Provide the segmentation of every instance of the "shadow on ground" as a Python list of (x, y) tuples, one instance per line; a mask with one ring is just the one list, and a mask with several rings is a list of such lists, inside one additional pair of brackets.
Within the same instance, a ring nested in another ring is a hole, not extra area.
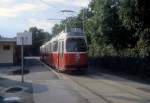
[(0, 90), (0, 94), (1, 93), (6, 91), (3, 91), (9, 88), (18, 86), (25, 87), (26, 88), (24, 92), (33, 93), (32, 86), (32, 85), (36, 85), (38, 87), (43, 88), (37, 91), (36, 92), (36, 93), (40, 93), (47, 92), (48, 88), (44, 85), (40, 84), (36, 84), (32, 82), (33, 83), (27, 82), (21, 83), (21, 81), (18, 81), (5, 78), (0, 78), (0, 88), (2, 88), (2, 90)]
[[(104, 56), (106, 57), (96, 58), (90, 58), (89, 64), (90, 68), (93, 68), (91, 69), (93, 70), (89, 69), (89, 73), (93, 74), (94, 75), (101, 75), (101, 73), (105, 73), (121, 77), (126, 79), (131, 80), (142, 83), (149, 84), (150, 84), (150, 63), (149, 58), (139, 58), (123, 57), (116, 57)], [(113, 78), (109, 78), (107, 79), (111, 79)]]

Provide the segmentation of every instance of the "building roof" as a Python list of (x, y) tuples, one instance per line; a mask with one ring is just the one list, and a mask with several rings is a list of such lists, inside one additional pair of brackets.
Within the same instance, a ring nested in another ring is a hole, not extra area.
[(0, 38), (0, 42), (16, 42), (16, 38), (2, 38), (4, 37)]

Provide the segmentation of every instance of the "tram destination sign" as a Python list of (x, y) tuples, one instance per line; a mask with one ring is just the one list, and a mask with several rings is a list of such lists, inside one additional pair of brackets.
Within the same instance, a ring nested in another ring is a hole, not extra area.
[(20, 33), (17, 33), (17, 45), (32, 45), (32, 33), (30, 32), (24, 32)]

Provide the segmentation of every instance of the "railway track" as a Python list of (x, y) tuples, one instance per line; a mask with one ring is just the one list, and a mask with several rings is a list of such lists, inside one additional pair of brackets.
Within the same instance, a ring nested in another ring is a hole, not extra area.
[(106, 103), (115, 103), (111, 101), (106, 98), (102, 95), (98, 93), (97, 93), (91, 89), (84, 85), (78, 82), (78, 81), (71, 78), (70, 79), (81, 87), (86, 89), (92, 93), (93, 94), (104, 100)]
[[(79, 82), (78, 80), (75, 79), (75, 77), (72, 76), (67, 74), (60, 74), (63, 75), (62, 77), (69, 79), (81, 87), (87, 90), (98, 97), (104, 101), (105, 101), (105, 103), (115, 103), (109, 100), (107, 98), (99, 93), (98, 93), (92, 90), (92, 89)], [(89, 75), (85, 75), (81, 77), (85, 77), (85, 78), (92, 78), (93, 79), (92, 77), (90, 77)], [(65, 77), (64, 76), (65, 76)]]
[(93, 94), (104, 100), (106, 103), (115, 103), (115, 102), (109, 99), (101, 93), (97, 92), (88, 86), (83, 83), (81, 82), (83, 81), (78, 80), (82, 78), (82, 79), (86, 79), (88, 78), (93, 80), (94, 81), (101, 82), (103, 84), (108, 85), (113, 88), (116, 88), (124, 93), (130, 94), (130, 95), (138, 97), (140, 99), (136, 99), (140, 101), (140, 103), (149, 103), (150, 99), (148, 98), (150, 98), (150, 94), (142, 91), (129, 85), (122, 84), (118, 84), (120, 85), (110, 82), (110, 83), (105, 81), (96, 79), (91, 75), (87, 74), (88, 75), (80, 76), (79, 79), (76, 78), (76, 76), (67, 75), (71, 80), (80, 86), (86, 89), (92, 93)]

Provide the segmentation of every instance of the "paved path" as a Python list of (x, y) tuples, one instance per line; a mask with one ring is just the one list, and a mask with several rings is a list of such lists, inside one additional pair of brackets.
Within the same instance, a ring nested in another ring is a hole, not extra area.
[[(31, 60), (33, 64), (32, 65), (30, 61), (30, 65), (26, 64), (28, 65), (27, 68), (31, 70), (30, 74), (26, 75), (25, 80), (29, 82), (32, 82), (33, 89), (33, 93), (34, 101), (36, 103), (87, 103), (87, 100), (83, 98), (79, 95), (77, 91), (74, 90), (74, 88), (71, 88), (71, 84), (75, 85), (71, 81), (71, 80), (66, 79), (57, 75), (47, 67), (45, 66), (40, 62), (35, 60)], [(30, 59), (28, 62), (29, 63)]]
[[(117, 76), (111, 75), (104, 73), (99, 72), (101, 71), (93, 71), (97, 69), (90, 67), (91, 71), (84, 75), (80, 74), (74, 74), (70, 75), (61, 73), (57, 73), (49, 67), (41, 63), (38, 59), (33, 59), (31, 58), (27, 60), (25, 68), (30, 70), (30, 73), (27, 75), (25, 75), (25, 84), (30, 87), (32, 86), (33, 90), (33, 94), (30, 90), (30, 92), (24, 92), (26, 93), (24, 99), (24, 103), (36, 103), (150, 103), (150, 85), (125, 79)], [(12, 84), (15, 83), (14, 81), (20, 81), (20, 76), (13, 76), (9, 75), (6, 76), (7, 73), (5, 69), (1, 69), (1, 76), (8, 79), (12, 81)], [(13, 68), (16, 69), (16, 67)], [(1, 82), (0, 83), (2, 86)]]
[[(0, 103), (34, 103), (33, 98), (32, 87), (32, 83), (27, 81), (26, 80), (24, 84), (21, 83), (21, 77), (17, 75), (13, 75), (9, 73), (13, 73), (11, 72), (18, 69), (21, 67), (15, 66), (11, 66), (7, 67), (7, 66), (2, 67), (1, 65), (0, 70)], [(23, 88), (23, 91), (8, 93), (10, 92), (6, 92), (9, 88), (13, 88), (14, 87), (19, 87)], [(16, 97), (21, 99), (18, 99), (14, 102), (4, 102), (5, 97), (6, 98), (10, 98), (8, 97)]]

